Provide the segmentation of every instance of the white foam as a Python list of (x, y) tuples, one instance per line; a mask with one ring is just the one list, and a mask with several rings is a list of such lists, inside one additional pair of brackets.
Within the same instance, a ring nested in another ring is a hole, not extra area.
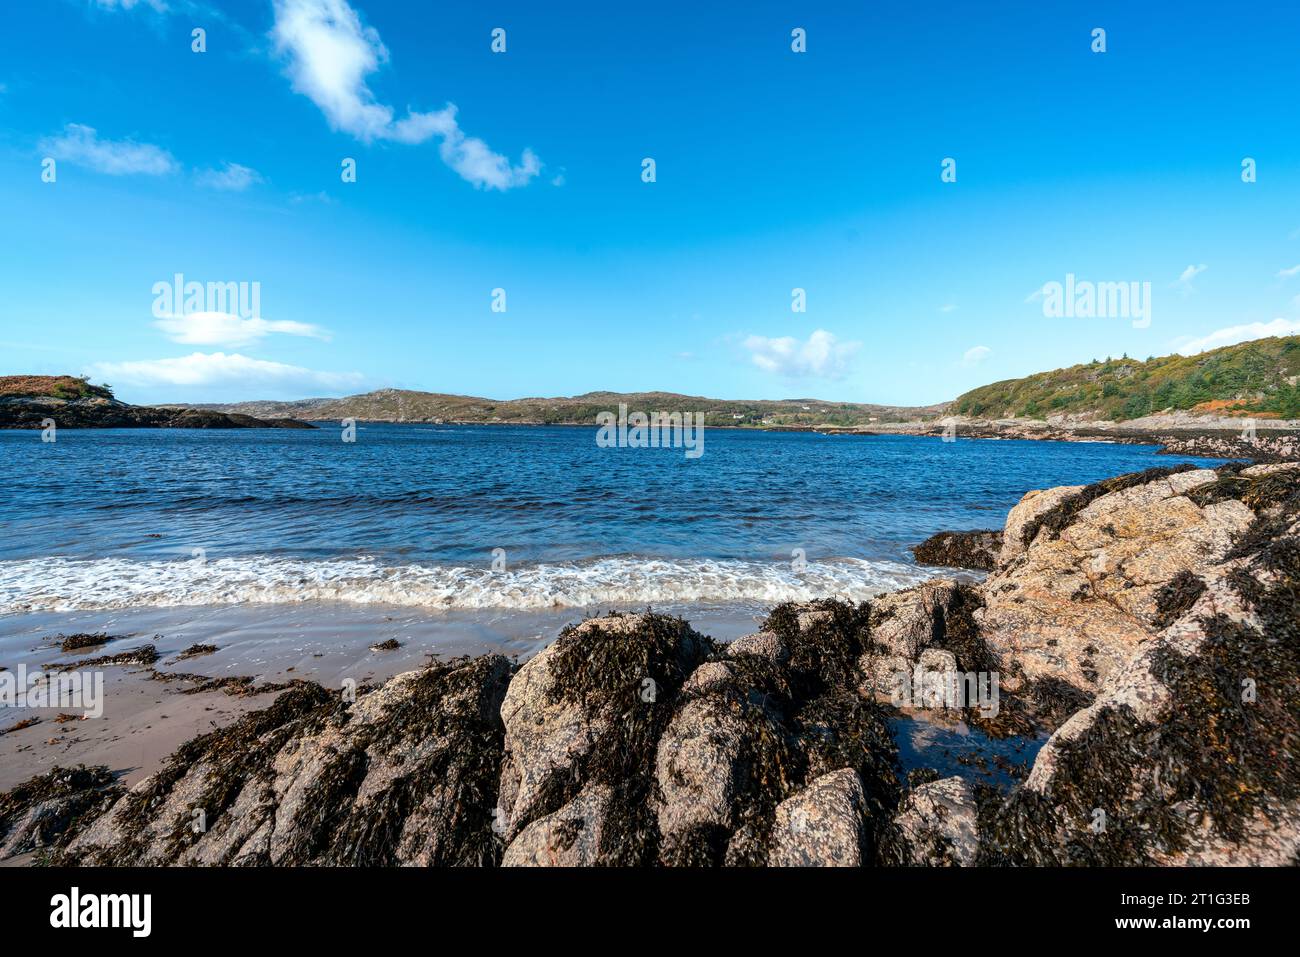
[(537, 564), (494, 573), (486, 566), (385, 565), (370, 559), (305, 560), (263, 556), (206, 560), (141, 561), (119, 558), (84, 560), (49, 558), (0, 562), (0, 612), (328, 601), (387, 604), (436, 609), (491, 608), (534, 609), (615, 605), (648, 605), (762, 603), (832, 597), (860, 600), (931, 577), (928, 571), (898, 562), (845, 559), (810, 562), (798, 573), (787, 563), (669, 559), (611, 558), (578, 563)]

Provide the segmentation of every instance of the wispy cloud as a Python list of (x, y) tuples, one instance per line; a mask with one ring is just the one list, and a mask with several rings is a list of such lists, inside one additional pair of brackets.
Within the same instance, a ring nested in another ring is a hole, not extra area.
[(151, 360), (93, 363), (87, 370), (91, 376), (101, 381), (138, 386), (183, 386), (187, 387), (234, 386), (256, 389), (351, 389), (360, 386), (365, 379), (359, 374), (323, 372), (281, 363), (251, 358), (237, 353), (195, 353), (188, 356)]
[(943, 313), (950, 313), (960, 308), (954, 303), (945, 303), (939, 307), (939, 311)]
[(46, 154), (58, 160), (84, 166), (109, 175), (166, 175), (176, 171), (180, 166), (169, 152), (155, 145), (136, 142), (132, 140), (107, 140), (99, 138), (96, 129), (82, 124), (66, 124), (63, 135), (42, 140), (39, 148)]
[(262, 175), (252, 168), (238, 164), (226, 162), (220, 169), (207, 169), (198, 171), (195, 175), (196, 182), (201, 186), (226, 191), (243, 191), (254, 185), (264, 182)]
[(440, 157), (449, 167), (478, 188), (504, 190), (527, 184), (541, 171), (541, 161), (531, 150), (525, 149), (518, 165), (490, 149), (483, 140), (466, 135), (459, 127), (454, 103), (434, 112), (410, 111), (398, 120), (392, 107), (377, 101), (366, 80), (390, 59), (377, 31), (363, 23), (357, 11), (344, 0), (274, 0), (275, 20), (271, 33), (277, 53), (286, 60), (286, 72), (295, 91), (310, 98), (321, 110), (331, 127), (367, 143), (379, 139), (415, 145), (440, 136)]
[(1183, 293), (1187, 294), (1195, 291), (1193, 284), (1194, 280), (1209, 267), (1205, 264), (1196, 265), (1192, 264), (1186, 267), (1175, 282), (1171, 283), (1171, 287), (1177, 289)]
[(152, 9), (158, 12), (165, 12), (169, 9), (165, 0), (94, 0), (97, 6), (104, 9), (132, 10), (138, 7)]
[(286, 320), (269, 321), (259, 317), (245, 319), (237, 315), (220, 312), (196, 312), (182, 315), (166, 316), (153, 323), (174, 342), (193, 345), (240, 347), (255, 343), (270, 335), (279, 334), (313, 338), (329, 342), (331, 335), (327, 330), (315, 325)]
[(760, 369), (790, 378), (802, 378), (811, 377), (831, 379), (843, 378), (851, 369), (853, 357), (860, 351), (862, 343), (855, 341), (840, 342), (836, 336), (828, 331), (819, 329), (813, 332), (805, 342), (791, 337), (771, 338), (751, 335), (744, 342), (745, 349), (749, 351), (752, 362)]
[(1291, 267), (1282, 269), (1277, 273), (1277, 278), (1284, 279), (1293, 277), (1300, 274), (1300, 265), (1296, 265)]
[(1220, 347), (1267, 337), (1295, 335), (1300, 332), (1300, 320), (1276, 318), (1269, 323), (1257, 322), (1227, 327), (1190, 341), (1179, 347), (1177, 351), (1182, 355), (1189, 356)]
[(967, 350), (963, 355), (962, 364), (968, 367), (972, 367), (980, 364), (992, 354), (992, 350), (986, 346), (978, 345)]

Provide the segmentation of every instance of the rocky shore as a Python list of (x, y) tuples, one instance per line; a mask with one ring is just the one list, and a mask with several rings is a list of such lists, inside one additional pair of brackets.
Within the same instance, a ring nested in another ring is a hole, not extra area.
[(1255, 427), (1253, 435), (1249, 432), (1247, 419), (1177, 414), (1152, 416), (1123, 422), (1095, 421), (1087, 418), (1011, 419), (994, 420), (952, 416), (923, 422), (879, 423), (866, 428), (818, 428), (813, 431), (837, 435), (907, 434), (962, 439), (1006, 439), (1119, 443), (1161, 446), (1160, 454), (1218, 458), (1238, 458), (1262, 464), (1300, 460), (1300, 433), (1295, 422), (1272, 419), (1249, 420)]
[[(948, 538), (918, 556), (988, 569), (981, 583), (942, 578), (857, 605), (831, 600), (775, 608), (755, 635), (717, 644), (682, 620), (648, 612), (590, 617), (520, 666), (499, 654), (438, 662), (372, 687), (332, 689), (301, 681), (279, 691), (271, 704), (185, 743), (158, 771), (128, 790), (104, 767), (56, 769), (0, 796), (0, 857), (36, 852), (40, 861), (88, 865), (822, 865), (1297, 864), (1300, 850), (1300, 463), (1156, 469), (1091, 485), (1030, 492), (1012, 509), (1003, 530)], [(966, 724), (990, 735), (1050, 734), (1024, 779), (1007, 789), (922, 769), (903, 775), (888, 723), (902, 715)], [(953, 700), (935, 676), (997, 676), (997, 697)]]

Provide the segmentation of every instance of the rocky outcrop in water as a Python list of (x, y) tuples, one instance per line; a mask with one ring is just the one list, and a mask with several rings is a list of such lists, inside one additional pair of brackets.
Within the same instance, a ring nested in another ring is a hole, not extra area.
[(278, 418), (264, 419), (242, 414), (199, 409), (185, 409), (129, 405), (115, 399), (96, 396), (67, 400), (51, 397), (0, 397), (0, 429), (44, 429), (46, 421), (52, 420), (58, 428), (78, 429), (89, 428), (170, 428), (203, 429), (260, 428), (315, 429), (314, 425), (293, 419)]
[[(300, 681), (281, 691), (271, 706), (187, 743), (155, 774), (123, 794), (106, 768), (54, 773), (0, 796), (0, 854), (42, 849), (55, 860), (87, 864), (303, 864), (783, 866), (1297, 863), (1300, 850), (1300, 464), (1232, 466), (1155, 470), (1091, 485), (1029, 493), (1009, 516), (995, 570), (980, 584), (940, 579), (855, 606), (835, 601), (780, 605), (757, 632), (723, 647), (667, 615), (614, 614), (581, 622), (520, 668), (498, 655), (435, 664), (349, 696)], [(992, 735), (1052, 732), (1024, 782), (1007, 788), (915, 768), (904, 785), (888, 720), (930, 712), (930, 719), (963, 720)], [(924, 685), (899, 702), (900, 676), (996, 673), (1002, 682), (995, 715)]]
[(988, 571), (995, 568), (1002, 545), (1002, 531), (979, 530), (964, 532), (939, 532), (911, 550), (919, 564)]

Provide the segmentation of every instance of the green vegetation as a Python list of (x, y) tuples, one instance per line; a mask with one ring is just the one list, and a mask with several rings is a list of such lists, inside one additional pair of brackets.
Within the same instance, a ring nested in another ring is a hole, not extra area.
[(1132, 419), (1170, 409), (1257, 417), (1300, 418), (1300, 388), (1296, 387), (1300, 368), (1300, 336), (1269, 338), (1221, 348), (1194, 356), (1173, 355), (1141, 361), (1125, 357), (1094, 362), (984, 386), (961, 395), (954, 403), (954, 411), (968, 416), (998, 418), (1008, 416), (1038, 417), (1070, 413), (1097, 413), (1100, 418), (1117, 421)]
[(106, 385), (92, 386), (85, 377), (18, 375), (14, 376), (0, 376), (0, 397), (25, 398), (51, 398), (69, 401), (92, 398), (113, 399), (112, 390)]

